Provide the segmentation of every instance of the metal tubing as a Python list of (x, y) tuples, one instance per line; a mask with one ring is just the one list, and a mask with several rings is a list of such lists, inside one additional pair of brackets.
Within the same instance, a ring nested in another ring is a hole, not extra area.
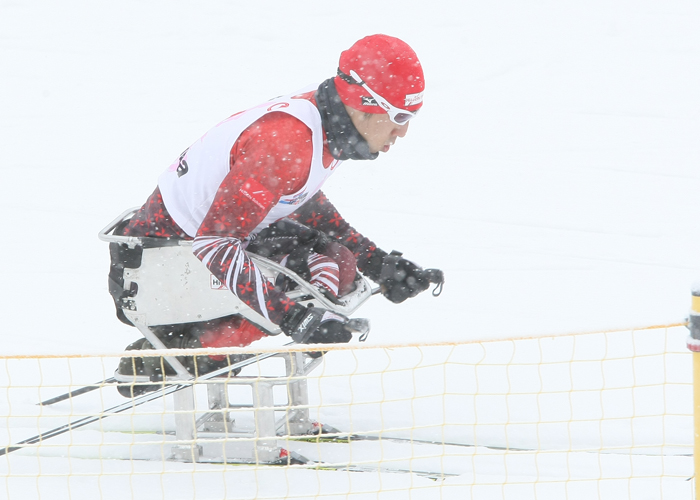
[(304, 354), (300, 352), (295, 352), (286, 354), (285, 359), (287, 376), (290, 377), (288, 385), (288, 399), (290, 411), (286, 413), (287, 425), (287, 431), (289, 435), (295, 435), (306, 434), (312, 430), (312, 425), (309, 418), (308, 399), (308, 392), (304, 359)]
[(260, 379), (253, 383), (253, 399), (255, 419), (256, 434), (255, 447), (255, 454), (256, 462), (261, 463), (267, 463), (275, 461), (279, 458), (279, 447), (277, 446), (272, 385)]
[(174, 393), (174, 399), (176, 430), (176, 439), (179, 443), (172, 448), (172, 459), (190, 462), (198, 462), (202, 451), (195, 443), (196, 436), (195, 411), (194, 386), (189, 386), (179, 391)]

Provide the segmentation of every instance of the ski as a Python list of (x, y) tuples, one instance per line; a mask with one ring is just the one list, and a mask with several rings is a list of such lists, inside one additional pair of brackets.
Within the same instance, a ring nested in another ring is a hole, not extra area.
[(314, 470), (358, 472), (361, 473), (385, 473), (410, 474), (434, 480), (438, 480), (461, 475), (456, 473), (448, 473), (441, 471), (415, 470), (411, 469), (387, 467), (385, 466), (332, 464), (321, 462), (314, 462), (301, 467)]
[(233, 466), (244, 466), (267, 467), (290, 466), (303, 469), (322, 471), (342, 471), (362, 473), (384, 473), (411, 474), (435, 480), (458, 476), (458, 473), (447, 473), (443, 471), (437, 471), (414, 469), (399, 468), (375, 465), (359, 465), (334, 463), (310, 460), (295, 452), (285, 450), (286, 455), (281, 457), (278, 462), (268, 463), (242, 462), (221, 462), (222, 465)]
[(293, 440), (310, 442), (327, 443), (348, 444), (354, 441), (373, 441), (377, 442), (382, 441), (401, 443), (413, 443), (431, 445), (445, 446), (474, 447), (472, 444), (447, 442), (431, 440), (372, 435), (368, 434), (348, 433), (333, 429), (332, 431), (324, 432), (321, 434), (314, 434), (298, 436), (283, 436), (286, 438)]
[(84, 426), (135, 407), (176, 392), (191, 386), (198, 381), (210, 379), (227, 373), (233, 370), (253, 364), (278, 354), (271, 352), (263, 354), (259, 354), (247, 359), (219, 369), (201, 376), (195, 381), (195, 379), (179, 381), (171, 385), (165, 386), (160, 390), (144, 394), (118, 405), (109, 408), (96, 415), (81, 418), (19, 442), (0, 448), (0, 456), (8, 454), (30, 445), (35, 444)]
[[(399, 437), (352, 433), (344, 432), (324, 424), (322, 433), (315, 433), (299, 435), (295, 435), (277, 434), (277, 438), (292, 441), (327, 444), (351, 444), (352, 442), (363, 441), (381, 442), (382, 441), (403, 444), (414, 444), (473, 448), (477, 445), (467, 443), (463, 443)], [(529, 452), (537, 450), (527, 448), (520, 448), (489, 445), (478, 445), (483, 448), (500, 451), (517, 451)], [(167, 436), (173, 436), (177, 433), (173, 430), (157, 430), (152, 431), (140, 431), (139, 434), (149, 434)]]
[[(438, 480), (461, 475), (457, 473), (448, 473), (441, 471), (422, 470), (418, 469), (395, 468), (384, 466), (364, 465), (342, 464), (310, 460), (294, 452), (288, 451), (288, 455), (281, 457), (278, 461), (267, 463), (261, 463), (252, 461), (202, 462), (200, 463), (216, 464), (234, 467), (292, 467), (296, 469), (302, 469), (322, 471), (342, 471), (358, 473), (383, 473), (410, 474), (434, 480)], [(129, 460), (149, 461), (142, 458), (136, 458), (130, 457)]]
[(371, 441), (378, 442), (383, 441), (401, 443), (414, 443), (430, 445), (467, 447), (475, 447), (471, 444), (447, 442), (431, 440), (385, 436), (344, 432), (329, 425), (323, 424), (318, 426), (319, 431), (312, 434), (296, 436), (283, 436), (291, 440), (319, 443), (328, 443), (349, 444), (354, 441)]
[(37, 405), (46, 406), (54, 404), (95, 390), (114, 383), (117, 381), (114, 377), (111, 377), (106, 379), (60, 395), (37, 403)]
[[(279, 436), (290, 440), (317, 443), (326, 443), (349, 444), (354, 441), (370, 441), (379, 442), (384, 441), (389, 442), (409, 444), (415, 443), (418, 444), (444, 446), (449, 446), (473, 448), (478, 445), (466, 443), (449, 442), (424, 439), (406, 438), (368, 434), (350, 433), (341, 431), (329, 425), (319, 425), (320, 431), (312, 434), (295, 436)], [(506, 447), (482, 444), (477, 446), (489, 449), (503, 451), (537, 451), (532, 449), (524, 448)]]
[(493, 450), (506, 451), (536, 451), (532, 449), (487, 445), (477, 445), (465, 443), (449, 442), (430, 440), (406, 438), (386, 436), (377, 436), (373, 435), (344, 433), (340, 432), (341, 434), (328, 436), (323, 435), (291, 436), (283, 436), (291, 440), (318, 443), (325, 443), (348, 444), (354, 441), (373, 441), (378, 442), (382, 441), (409, 444), (413, 443), (418, 444), (461, 447), (472, 448), (476, 446)]

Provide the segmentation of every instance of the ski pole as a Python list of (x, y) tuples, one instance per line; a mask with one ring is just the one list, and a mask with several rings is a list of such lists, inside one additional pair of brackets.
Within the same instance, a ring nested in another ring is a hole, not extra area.
[(38, 443), (108, 417), (186, 388), (201, 380), (207, 380), (239, 368), (244, 367), (276, 355), (276, 351), (257, 355), (237, 363), (224, 367), (201, 376), (196, 381), (192, 379), (168, 386), (159, 391), (142, 395), (124, 403), (112, 407), (105, 410), (98, 415), (85, 417), (68, 423), (14, 444), (0, 448), (0, 456), (8, 454), (32, 444)]
[(37, 403), (38, 405), (45, 406), (51, 405), (79, 395), (87, 393), (103, 387), (106, 385), (116, 382), (115, 378), (112, 377), (83, 387), (66, 393)]

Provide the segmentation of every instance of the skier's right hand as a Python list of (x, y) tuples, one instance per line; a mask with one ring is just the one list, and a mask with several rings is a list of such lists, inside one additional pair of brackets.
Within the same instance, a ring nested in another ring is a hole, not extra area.
[(352, 338), (352, 332), (345, 327), (349, 319), (342, 315), (320, 308), (311, 306), (305, 307), (299, 304), (294, 304), (283, 318), (280, 327), (285, 334), (291, 337), (295, 343), (315, 344), (328, 343), (348, 343)]

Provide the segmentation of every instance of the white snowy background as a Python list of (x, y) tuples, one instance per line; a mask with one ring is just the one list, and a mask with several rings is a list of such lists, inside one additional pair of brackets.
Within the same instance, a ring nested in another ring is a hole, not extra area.
[[(385, 250), (398, 249), (422, 266), (443, 268), (448, 281), (439, 299), (426, 293), (399, 306), (377, 297), (357, 314), (371, 318), (374, 327), (368, 342), (377, 344), (473, 340), (546, 335), (681, 322), (688, 312), (691, 283), (700, 276), (700, 237), (697, 196), (700, 191), (700, 3), (692, 1), (568, 1), (418, 2), (412, 1), (301, 2), (167, 1), (0, 1), (0, 204), (3, 216), (0, 255), (0, 302), (3, 355), (117, 352), (138, 337), (137, 332), (117, 322), (106, 286), (108, 251), (95, 233), (126, 208), (141, 205), (154, 188), (158, 174), (185, 148), (211, 126), (230, 114), (335, 74), (339, 53), (366, 34), (385, 33), (405, 39), (420, 56), (427, 80), (425, 105), (404, 139), (374, 162), (346, 162), (324, 189), (344, 216)], [(276, 472), (258, 472), (249, 485), (285, 477)], [(194, 498), (184, 486), (167, 498)], [(291, 484), (306, 484), (306, 472), (299, 472)], [(384, 486), (405, 480), (391, 475)], [(136, 496), (134, 480), (123, 479)], [(33, 487), (23, 493), (45, 497)], [(398, 491), (385, 498), (409, 498)], [(239, 498), (231, 487), (225, 497)]]

